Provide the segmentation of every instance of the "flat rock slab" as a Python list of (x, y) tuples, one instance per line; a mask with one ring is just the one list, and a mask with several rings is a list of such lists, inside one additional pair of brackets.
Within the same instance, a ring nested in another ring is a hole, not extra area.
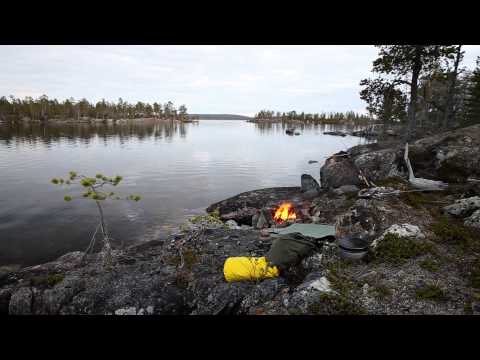
[(252, 208), (259, 209), (270, 204), (276, 203), (280, 203), (284, 201), (296, 202), (299, 203), (305, 200), (305, 196), (301, 191), (301, 187), (276, 187), (272, 188), (267, 188), (245, 192), (240, 194), (213, 204), (209, 206), (206, 210), (209, 213), (218, 208), (221, 215), (236, 211), (243, 208)]
[(311, 224), (293, 224), (289, 226), (284, 228), (275, 228), (269, 229), (269, 232), (280, 235), (292, 233), (301, 233), (302, 235), (314, 238), (321, 238), (329, 236), (335, 236), (335, 225)]

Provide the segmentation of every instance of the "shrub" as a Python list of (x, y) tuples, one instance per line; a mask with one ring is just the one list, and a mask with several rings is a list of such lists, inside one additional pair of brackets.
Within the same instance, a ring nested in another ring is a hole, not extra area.
[(415, 291), (416, 295), (416, 298), (420, 300), (425, 300), (442, 301), (446, 300), (446, 296), (443, 290), (438, 286), (434, 284), (429, 284), (419, 288)]
[(366, 310), (360, 305), (342, 296), (326, 294), (321, 294), (319, 300), (310, 305), (308, 308), (309, 313), (319, 315), (317, 314), (328, 315), (362, 315), (366, 314)]
[(382, 300), (387, 298), (391, 296), (392, 294), (392, 292), (390, 288), (385, 285), (381, 284), (376, 284), (378, 285), (374, 285), (372, 290), (374, 297), (378, 300)]
[(462, 265), (463, 268), (462, 271), (463, 274), (467, 280), (468, 285), (474, 288), (480, 289), (480, 258)]
[(383, 240), (380, 241), (375, 250), (375, 257), (377, 261), (382, 261), (396, 265), (405, 263), (408, 259), (422, 255), (427, 253), (433, 251), (433, 246), (430, 244), (423, 241), (400, 236), (396, 234), (390, 233), (384, 236)]
[[(104, 187), (109, 186), (117, 187), (122, 180), (122, 176), (108, 177), (98, 173), (93, 177), (89, 177), (79, 174), (74, 171), (70, 171), (68, 176), (65, 180), (61, 178), (55, 178), (50, 181), (56, 185), (62, 185), (72, 186), (76, 185), (85, 191), (80, 195), (75, 196), (69, 195), (64, 195), (64, 200), (68, 202), (78, 199), (89, 200), (95, 201), (97, 206), (99, 218), (99, 223), (96, 230), (93, 235), (89, 245), (84, 254), (84, 258), (95, 245), (97, 231), (100, 229), (103, 240), (103, 245), (102, 252), (104, 255), (105, 265), (111, 266), (111, 238), (107, 229), (103, 209), (101, 203), (108, 199), (113, 200), (120, 200), (121, 198), (111, 191), (107, 192), (103, 191)], [(141, 198), (139, 195), (127, 195), (124, 200), (130, 200), (138, 202)]]
[(420, 267), (431, 272), (437, 272), (439, 269), (439, 263), (431, 258), (427, 258), (423, 260), (419, 263), (419, 265)]
[(458, 246), (463, 249), (475, 248), (479, 248), (479, 243), (476, 239), (478, 235), (475, 234), (473, 230), (461, 224), (456, 221), (450, 221), (446, 216), (441, 216), (432, 224), (431, 228), (433, 232), (436, 236), (439, 241), (445, 243)]

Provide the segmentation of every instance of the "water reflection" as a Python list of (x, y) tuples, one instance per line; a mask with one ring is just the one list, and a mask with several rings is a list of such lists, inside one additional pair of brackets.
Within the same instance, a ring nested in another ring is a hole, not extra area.
[(7, 146), (28, 145), (34, 149), (38, 144), (50, 144), (62, 142), (73, 145), (80, 144), (88, 145), (94, 140), (99, 139), (106, 146), (110, 138), (114, 137), (118, 139), (122, 144), (129, 140), (134, 139), (138, 141), (152, 140), (162, 140), (171, 141), (174, 137), (186, 138), (187, 134), (187, 128), (191, 126), (198, 126), (198, 123), (185, 123), (178, 121), (147, 120), (142, 122), (138, 121), (132, 121), (121, 123), (96, 123), (88, 124), (82, 123), (78, 124), (70, 123), (52, 123), (44, 125), (37, 123), (29, 123), (3, 124), (0, 128), (0, 141), (4, 141)]
[(269, 121), (254, 123), (255, 127), (259, 133), (265, 135), (269, 135), (273, 133), (284, 133), (287, 128), (295, 128), (298, 130), (302, 131), (306, 130), (315, 132), (315, 134), (322, 134), (327, 131), (341, 131), (349, 133), (350, 132), (359, 130), (363, 127), (359, 125), (349, 124), (334, 124), (314, 123), (312, 122), (306, 123), (298, 121), (281, 121), (277, 122)]

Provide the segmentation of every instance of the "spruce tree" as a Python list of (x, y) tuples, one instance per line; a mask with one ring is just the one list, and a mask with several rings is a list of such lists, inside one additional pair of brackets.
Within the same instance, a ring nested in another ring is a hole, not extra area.
[(470, 79), (470, 84), (468, 88), (466, 103), (466, 112), (465, 121), (466, 125), (480, 123), (480, 56), (477, 59), (477, 67), (473, 72)]

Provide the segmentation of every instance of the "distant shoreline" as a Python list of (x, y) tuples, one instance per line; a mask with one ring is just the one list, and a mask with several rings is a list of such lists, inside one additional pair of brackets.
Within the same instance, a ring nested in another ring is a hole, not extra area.
[(188, 114), (187, 116), (190, 118), (194, 118), (200, 120), (251, 120), (254, 118), (253, 117), (231, 114)]

